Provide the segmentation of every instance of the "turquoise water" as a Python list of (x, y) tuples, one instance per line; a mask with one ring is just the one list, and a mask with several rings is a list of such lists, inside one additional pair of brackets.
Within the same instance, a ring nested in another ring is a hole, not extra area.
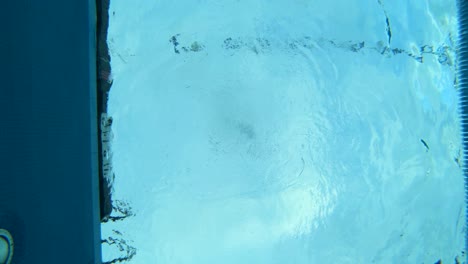
[[(135, 215), (124, 220), (103, 225), (103, 237), (117, 237), (138, 251), (129, 263), (428, 263), (461, 261), (465, 229), (462, 174), (458, 160), (460, 151), (455, 72), (456, 9), (454, 1), (298, 1), (185, 1), (140, 1), (111, 3), (109, 37), (114, 81), (110, 96), (109, 113), (113, 118), (112, 162), (115, 175), (114, 199), (127, 201), (132, 207)], [(104, 260), (126, 255), (117, 248), (104, 245)]]

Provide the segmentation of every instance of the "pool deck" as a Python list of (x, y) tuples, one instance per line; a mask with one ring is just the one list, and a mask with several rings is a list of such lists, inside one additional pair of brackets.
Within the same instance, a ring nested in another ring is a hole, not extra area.
[(100, 214), (99, 202), (98, 119), (96, 84), (96, 6), (94, 0), (82, 1), (61, 1), (57, 0), (37, 1), (18, 0), (2, 3), (0, 14), (3, 29), (0, 41), (1, 62), (0, 109), (0, 228), (8, 228), (15, 240), (15, 252), (12, 263), (40, 263), (97, 264), (101, 263)]

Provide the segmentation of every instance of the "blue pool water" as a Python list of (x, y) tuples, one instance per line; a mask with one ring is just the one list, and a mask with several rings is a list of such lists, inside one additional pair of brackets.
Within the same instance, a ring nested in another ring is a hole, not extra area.
[[(208, 0), (162, 1), (138, 1), (130, 2), (111, 1), (108, 43), (111, 51), (113, 84), (109, 101), (109, 113), (113, 118), (112, 164), (115, 175), (114, 199), (127, 202), (133, 209), (133, 216), (103, 225), (103, 238), (112, 237), (119, 240), (122, 247), (136, 253), (129, 263), (421, 263), (464, 261), (465, 226), (458, 118), (455, 70), (456, 10), (455, 1), (387, 1), (383, 0), (319, 1), (212, 1)], [(103, 244), (104, 261), (126, 255), (114, 245)]]

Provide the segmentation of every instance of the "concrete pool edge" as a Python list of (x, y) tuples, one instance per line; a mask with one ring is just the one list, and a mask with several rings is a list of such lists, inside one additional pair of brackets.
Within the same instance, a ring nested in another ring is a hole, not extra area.
[(0, 43), (3, 61), (1, 68), (3, 84), (0, 88), (0, 114), (3, 121), (0, 125), (0, 181), (0, 227), (9, 231), (15, 242), (13, 263), (72, 263), (101, 264), (100, 218), (99, 207), (97, 120), (96, 101), (96, 18), (95, 1), (64, 1), (52, 0), (36, 2), (18, 0), (4, 3), (1, 13), (5, 39)]

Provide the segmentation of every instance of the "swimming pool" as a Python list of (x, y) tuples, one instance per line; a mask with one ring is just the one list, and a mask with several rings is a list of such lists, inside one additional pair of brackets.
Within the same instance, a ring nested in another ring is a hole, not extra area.
[(131, 254), (131, 263), (428, 263), (464, 260), (465, 214), (463, 198), (463, 184), (455, 70), (456, 1), (386, 1), (382, 0), (348, 1), (202, 1), (157, 1), (111, 2), (109, 36), (113, 83), (107, 111), (113, 119), (112, 163), (115, 176), (113, 197), (133, 209), (126, 220), (102, 224), (103, 238), (111, 237), (125, 248), (123, 253), (110, 243), (103, 245), (104, 260)]

